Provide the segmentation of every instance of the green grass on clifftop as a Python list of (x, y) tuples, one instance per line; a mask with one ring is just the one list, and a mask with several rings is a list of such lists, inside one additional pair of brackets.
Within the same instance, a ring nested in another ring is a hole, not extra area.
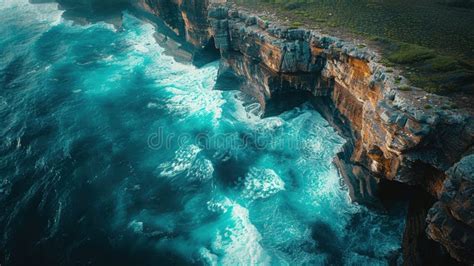
[[(408, 78), (413, 85), (424, 89), (429, 92), (445, 95), (455, 92), (473, 93), (474, 68), (463, 59), (441, 54), (432, 49), (417, 45), (398, 41), (391, 39), (376, 37), (372, 37), (370, 42), (381, 49), (385, 55), (381, 63), (389, 67), (394, 66), (402, 70), (404, 75)], [(395, 79), (396, 84), (401, 80)]]
[[(266, 14), (269, 20), (276, 19), (292, 28), (299, 27), (315, 28), (332, 35), (344, 37), (348, 35), (365, 41), (373, 46), (378, 47), (384, 56), (383, 64), (399, 68), (412, 84), (428, 91), (440, 94), (448, 94), (454, 92), (474, 93), (474, 9), (473, 0), (362, 0), (358, 1), (346, 0), (234, 0), (237, 4)], [(363, 48), (365, 44), (358, 44)]]
[(426, 59), (434, 58), (436, 55), (434, 51), (425, 47), (419, 46), (420, 45), (408, 44), (405, 43), (400, 45), (398, 49), (394, 52), (390, 54), (387, 58), (392, 62), (400, 64), (409, 64), (418, 62), (422, 61)]

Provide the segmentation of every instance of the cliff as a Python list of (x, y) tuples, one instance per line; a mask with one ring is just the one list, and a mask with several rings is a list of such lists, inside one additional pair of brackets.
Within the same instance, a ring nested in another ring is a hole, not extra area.
[(342, 124), (349, 124), (350, 130), (345, 135), (348, 139), (346, 146), (335, 161), (349, 188), (352, 199), (365, 204), (374, 204), (381, 195), (379, 191), (381, 180), (391, 180), (423, 188), (438, 200), (429, 211), (427, 233), (430, 238), (441, 243), (456, 260), (469, 263), (474, 262), (474, 225), (471, 220), (474, 216), (473, 199), (474, 186), (472, 166), (474, 162), (473, 152), (474, 120), (469, 110), (449, 109), (452, 104), (448, 98), (426, 93), (420, 89), (408, 86), (405, 81), (397, 81), (398, 77), (380, 64), (378, 55), (347, 42), (312, 31), (301, 29), (292, 29), (269, 23), (254, 15), (228, 7), (218, 6), (209, 9), (209, 22), (212, 36), (222, 55), (221, 77), (230, 77), (229, 71), (243, 81), (245, 91), (259, 99), (263, 107), (282, 91), (296, 93), (300, 90), (310, 91), (314, 96), (328, 96), (337, 112), (324, 114), (328, 120), (334, 121), (333, 115), (339, 117)]
[[(399, 73), (380, 64), (380, 56), (369, 49), (314, 31), (290, 28), (266, 21), (262, 18), (226, 4), (224, 0), (140, 0), (132, 2), (136, 9), (147, 14), (160, 17), (176, 36), (190, 44), (194, 62), (200, 65), (220, 54), (221, 62), (216, 88), (220, 89), (229, 84), (237, 84), (240, 89), (256, 98), (264, 109), (282, 95), (312, 94), (321, 112), (347, 139), (347, 143), (334, 161), (349, 188), (350, 196), (354, 201), (377, 207), (387, 191), (387, 181), (406, 184), (405, 188), (420, 187), (429, 199), (422, 204), (414, 204), (407, 221), (407, 232), (415, 232), (421, 238), (429, 238), (440, 243), (455, 260), (465, 263), (474, 263), (474, 117), (469, 109), (455, 108), (449, 98), (427, 93), (421, 89), (409, 86), (407, 80), (399, 77)], [(422, 263), (415, 252), (405, 251), (405, 263)], [(420, 249), (412, 245), (421, 241), (407, 237), (405, 249)], [(426, 197), (414, 194), (414, 203)], [(401, 194), (408, 193), (401, 188), (391, 192)]]
[[(356, 45), (313, 31), (289, 28), (270, 23), (255, 15), (225, 5), (214, 5), (208, 2), (179, 1), (174, 3), (181, 7), (181, 26), (174, 26), (186, 40), (198, 48), (214, 43), (221, 55), (221, 65), (217, 85), (217, 89), (233, 79), (244, 91), (258, 99), (263, 108), (281, 93), (297, 94), (302, 91), (309, 91), (316, 97), (326, 97), (331, 101), (320, 101), (333, 106), (324, 114), (329, 121), (337, 121), (336, 125), (347, 129), (341, 131), (349, 141), (335, 161), (350, 190), (352, 200), (376, 206), (381, 196), (380, 185), (383, 180), (391, 180), (422, 187), (438, 201), (429, 209), (427, 235), (442, 244), (454, 259), (469, 263), (474, 262), (474, 242), (473, 205), (474, 171), (458, 170), (474, 164), (473, 149), (474, 125), (472, 116), (467, 110), (449, 109), (452, 104), (448, 98), (426, 93), (420, 89), (408, 86), (404, 80), (400, 83), (396, 74), (390, 72), (378, 62), (379, 56), (367, 49), (359, 49)], [(425, 227), (424, 219), (418, 219), (418, 223), (408, 223), (408, 227)], [(425, 217), (427, 210), (422, 209), (413, 213), (421, 212)]]
[[(208, 7), (212, 4), (216, 4), (226, 2), (223, 0), (208, 0), (204, 1), (192, 0), (139, 0), (135, 1), (131, 1), (132, 6), (149, 20), (153, 20), (148, 15), (152, 15), (160, 18), (171, 31), (182, 39), (177, 39), (171, 45), (173, 50), (178, 53), (190, 53), (189, 57), (195, 65), (200, 66), (208, 62), (218, 59), (218, 55), (215, 51), (215, 45), (211, 34), (211, 30), (209, 26), (208, 14)], [(168, 42), (168, 37), (157, 38), (159, 42), (166, 47), (170, 45)], [(187, 43), (179, 43), (184, 40)], [(186, 45), (191, 43), (191, 47)]]

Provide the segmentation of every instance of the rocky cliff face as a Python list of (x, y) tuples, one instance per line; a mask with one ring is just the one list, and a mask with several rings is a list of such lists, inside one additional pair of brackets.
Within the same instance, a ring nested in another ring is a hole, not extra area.
[(163, 20), (168, 27), (178, 36), (183, 40), (192, 45), (195, 49), (191, 49), (193, 63), (197, 65), (202, 65), (210, 60), (217, 60), (218, 56), (210, 30), (208, 18), (208, 7), (213, 4), (217, 4), (225, 1), (221, 0), (135, 0), (130, 2), (135, 8), (158, 17)]
[[(259, 17), (231, 7), (206, 1), (162, 1), (142, 0), (140, 6), (158, 15), (164, 12), (163, 17), (173, 29), (183, 36), (198, 49), (205, 49), (212, 43), (221, 53), (221, 66), (216, 88), (224, 87), (231, 80), (244, 91), (258, 99), (264, 109), (271, 100), (282, 93), (310, 92), (316, 97), (323, 97), (331, 99), (319, 103), (332, 105), (325, 114), (328, 120), (337, 121), (338, 125), (347, 129), (344, 133), (348, 140), (346, 145), (335, 161), (349, 188), (352, 200), (377, 206), (381, 180), (390, 180), (421, 187), (437, 201), (428, 212), (426, 233), (432, 239), (442, 244), (453, 258), (463, 262), (473, 263), (474, 220), (474, 173), (473, 168), (474, 118), (467, 112), (450, 108), (451, 104), (448, 98), (429, 94), (417, 88), (409, 87), (394, 74), (378, 63), (378, 55), (339, 39), (302, 29), (292, 29), (267, 22)], [(417, 232), (422, 232), (426, 225), (421, 216), (426, 216), (427, 209), (416, 212), (418, 216), (412, 224)], [(162, 7), (166, 3), (171, 6)]]
[(405, 80), (399, 78), (397, 72), (389, 71), (378, 62), (380, 57), (366, 48), (309, 30), (293, 29), (270, 23), (259, 17), (224, 4), (225, 0), (137, 0), (131, 2), (137, 9), (162, 18), (168, 27), (194, 47), (194, 58), (205, 52), (212, 54), (218, 49), (221, 59), (221, 66), (216, 88), (223, 88), (232, 81), (244, 91), (258, 99), (263, 109), (280, 94), (309, 93), (321, 99), (319, 108), (329, 121), (339, 128), (347, 139), (347, 144), (334, 160), (349, 188), (352, 200), (378, 207), (382, 191), (381, 185), (385, 179), (423, 188), (436, 203), (428, 210), (429, 204), (421, 204), (412, 217), (408, 217), (407, 231), (413, 230), (422, 237), (426, 236), (442, 244), (452, 257), (464, 263), (474, 263), (474, 148), (474, 118), (469, 111), (451, 108), (452, 104), (448, 98), (426, 93), (420, 89), (408, 86)]
[(427, 233), (433, 239), (443, 244), (448, 250), (451, 255), (458, 260), (471, 263), (474, 261), (474, 165), (474, 154), (465, 157), (459, 162), (449, 169), (447, 173), (449, 177), (444, 183), (441, 193), (440, 199), (430, 210), (427, 217), (428, 224)]
[[(212, 36), (216, 39), (216, 45), (221, 51), (223, 61), (221, 72), (225, 76), (230, 71), (244, 81), (246, 90), (260, 101), (262, 106), (276, 94), (282, 91), (308, 90), (316, 96), (329, 96), (343, 122), (351, 125), (347, 145), (335, 161), (349, 188), (353, 200), (372, 205), (379, 194), (379, 183), (383, 178), (422, 187), (439, 201), (432, 206), (427, 217), (427, 233), (430, 238), (441, 243), (456, 260), (468, 263), (474, 263), (474, 223), (474, 170), (473, 141), (474, 133), (474, 120), (471, 114), (462, 110), (447, 110), (451, 105), (448, 98), (429, 94), (419, 89), (397, 84), (397, 78), (377, 62), (377, 56), (366, 49), (358, 49), (352, 44), (308, 30), (292, 29), (270, 24), (254, 15), (220, 6), (209, 9), (209, 16)], [(421, 214), (426, 216), (426, 211)]]

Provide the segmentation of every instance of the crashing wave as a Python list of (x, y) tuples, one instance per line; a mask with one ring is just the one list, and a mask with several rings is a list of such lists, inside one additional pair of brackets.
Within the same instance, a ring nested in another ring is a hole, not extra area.
[(209, 265), (271, 265), (271, 258), (260, 244), (262, 237), (255, 226), (251, 223), (248, 210), (235, 202), (231, 204), (225, 214), (228, 219), (225, 223), (225, 228), (218, 229), (214, 240), (211, 246), (211, 250), (202, 250), (201, 254)]
[(264, 169), (252, 168), (246, 176), (244, 182), (244, 186), (243, 197), (251, 199), (262, 199), (267, 198), (276, 193), (280, 191), (285, 189), (285, 184), (283, 180), (276, 174), (274, 170), (270, 169)]
[(174, 158), (170, 161), (163, 163), (158, 167), (161, 169), (160, 175), (167, 177), (172, 177), (182, 173), (190, 169), (196, 159), (198, 154), (201, 150), (198, 146), (194, 145), (188, 145), (190, 146), (183, 147), (176, 151)]
[(206, 181), (212, 179), (213, 175), (214, 169), (212, 162), (210, 160), (202, 158), (198, 158), (194, 163), (191, 168), (188, 172), (187, 176), (188, 180), (195, 181)]

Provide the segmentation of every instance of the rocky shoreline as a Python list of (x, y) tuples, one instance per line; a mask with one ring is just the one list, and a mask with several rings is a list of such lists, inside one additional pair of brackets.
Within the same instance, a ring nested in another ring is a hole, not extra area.
[[(281, 93), (299, 93), (306, 90), (316, 97), (325, 98), (326, 108), (320, 108), (321, 113), (336, 126), (345, 129), (340, 131), (349, 141), (334, 160), (349, 187), (351, 198), (355, 201), (365, 204), (378, 206), (382, 191), (379, 186), (387, 180), (423, 188), (435, 204), (417, 204), (407, 219), (407, 231), (418, 231), (418, 242), (429, 242), (426, 236), (442, 244), (453, 258), (464, 263), (474, 263), (474, 228), (471, 222), (473, 206), (472, 192), (474, 172), (468, 167), (474, 164), (472, 147), (474, 134), (473, 116), (466, 110), (449, 108), (452, 104), (449, 98), (427, 93), (418, 88), (410, 87), (405, 80), (378, 63), (380, 56), (366, 48), (361, 49), (349, 42), (304, 29), (293, 29), (266, 21), (257, 16), (222, 3), (183, 1), (170, 8), (178, 7), (180, 12), (169, 24), (182, 22), (176, 29), (198, 51), (214, 44), (221, 56), (221, 65), (217, 84), (239, 84), (240, 89), (257, 98), (263, 108)], [(423, 263), (421, 252), (429, 252), (418, 245), (415, 254), (405, 251), (405, 263)], [(153, 12), (159, 16), (166, 7), (157, 5)], [(451, 184), (455, 181), (465, 190), (455, 190)], [(143, 1), (140, 7), (154, 10)], [(411, 200), (418, 201), (422, 198), (414, 195)], [(462, 176), (456, 176), (453, 172), (463, 172)], [(465, 215), (456, 215), (455, 209)], [(408, 244), (406, 250), (413, 248)], [(455, 164), (462, 159), (463, 163)]]
[[(455, 263), (445, 252), (460, 263), (474, 264), (474, 117), (468, 109), (454, 108), (450, 98), (432, 94), (411, 86), (396, 70), (387, 68), (380, 64), (380, 55), (367, 48), (311, 30), (287, 27), (263, 19), (223, 0), (168, 0), (164, 1), (140, 0), (132, 2), (135, 9), (146, 16), (159, 17), (175, 36), (179, 37), (184, 44), (171, 44), (174, 49), (185, 49), (196, 65), (202, 65), (204, 58), (214, 59), (220, 56), (221, 62), (216, 89), (220, 89), (231, 83), (258, 100), (264, 109), (281, 95), (312, 94), (321, 113), (347, 139), (347, 143), (334, 160), (349, 189), (352, 200), (379, 209), (386, 193), (394, 193), (401, 198), (410, 193), (411, 202), (403, 244), (405, 264)], [(161, 42), (168, 41), (164, 36), (156, 39)]]

